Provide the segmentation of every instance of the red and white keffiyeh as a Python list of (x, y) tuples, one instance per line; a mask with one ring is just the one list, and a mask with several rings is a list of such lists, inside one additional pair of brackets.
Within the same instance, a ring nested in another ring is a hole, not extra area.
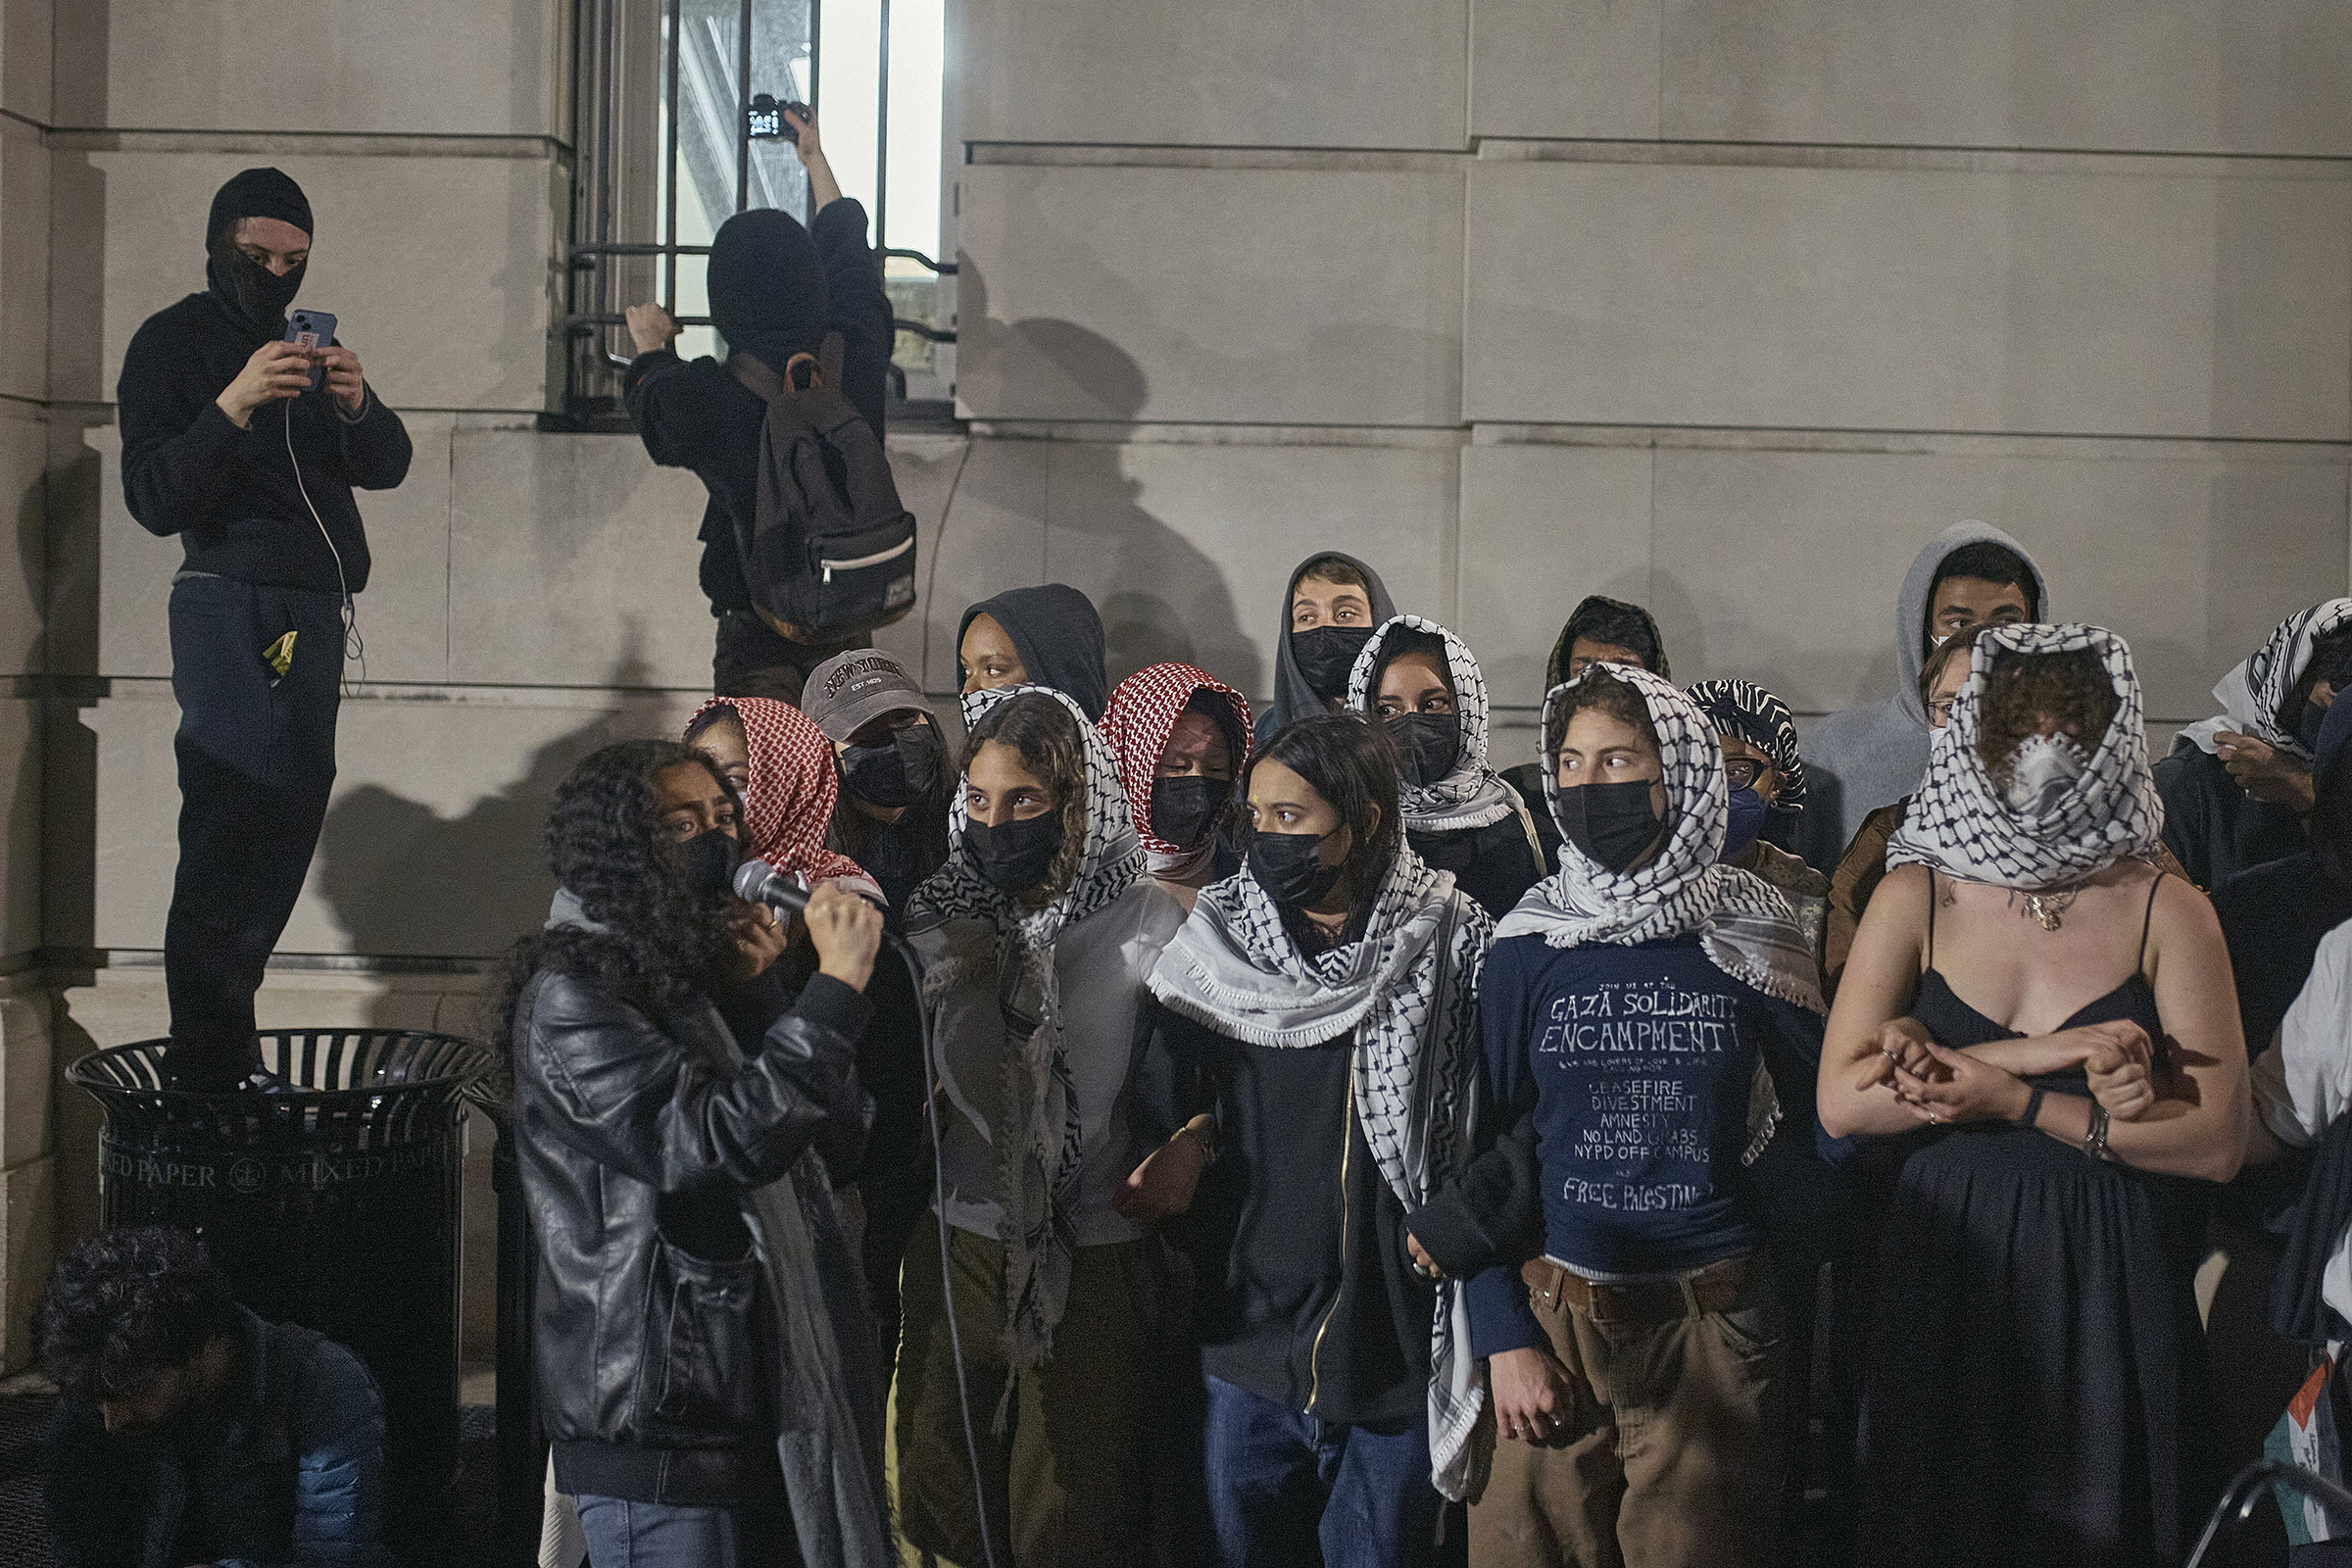
[(1177, 846), (1152, 832), (1150, 816), (1152, 789), (1159, 759), (1177, 721), (1198, 692), (1213, 692), (1230, 706), (1236, 724), (1240, 750), (1233, 760), (1233, 777), (1241, 778), (1252, 745), (1250, 706), (1241, 694), (1197, 665), (1174, 662), (1152, 664), (1128, 677), (1112, 692), (1098, 727), (1111, 749), (1139, 837), (1155, 875), (1184, 875), (1214, 852), (1213, 838), (1194, 847)]
[(799, 708), (778, 699), (729, 697), (710, 699), (696, 711), (687, 731), (714, 709), (727, 709), (735, 714), (745, 735), (749, 772), (743, 792), (746, 835), (744, 857), (762, 858), (777, 871), (802, 873), (811, 884), (837, 880), (862, 884), (854, 890), (881, 898), (879, 886), (856, 861), (824, 845), (840, 790), (832, 743)]

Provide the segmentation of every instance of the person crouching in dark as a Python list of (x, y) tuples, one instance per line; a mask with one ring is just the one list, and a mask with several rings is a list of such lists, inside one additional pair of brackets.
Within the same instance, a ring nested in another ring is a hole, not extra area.
[(818, 970), (760, 1040), (738, 1043), (710, 1000), (710, 989), (758, 975), (782, 954), (785, 932), (769, 911), (732, 899), (741, 833), (736, 794), (704, 756), (668, 741), (632, 741), (592, 753), (559, 788), (547, 832), (559, 893), (547, 929), (517, 944), (505, 972), (500, 1044), (511, 1067), (519, 1172), (539, 1251), (533, 1360), (558, 1491), (576, 1499), (592, 1565), (839, 1563), (875, 1568), (891, 1561), (881, 1480), (881, 1400), (855, 1265), (816, 1149), (860, 1134), (863, 1099), (853, 1074), (883, 918), (869, 902), (831, 883), (817, 886), (804, 913)]
[(229, 179), (213, 199), (206, 230), (208, 287), (148, 318), (128, 344), (118, 386), (122, 484), (130, 513), (149, 533), (181, 539), (185, 559), (172, 580), (169, 611), (173, 694), (182, 712), (174, 743), (181, 796), (177, 870), (164, 940), (172, 1044), (163, 1067), (177, 1088), (227, 1090), (256, 1068), (254, 1001), (267, 961), (296, 904), (323, 822), (335, 771), (335, 737), (349, 607), (368, 581), (370, 558), (353, 489), (388, 490), (404, 480), (413, 451), (402, 421), (368, 387), (357, 354), (337, 342), (312, 349), (280, 340), (312, 248), (313, 217), (301, 187), (276, 169), (250, 169)]
[[(662, 306), (648, 303), (629, 307), (625, 315), (636, 356), (623, 376), (626, 407), (655, 463), (691, 468), (710, 492), (699, 534), (704, 545), (699, 579), (716, 619), (712, 692), (720, 696), (774, 698), (798, 704), (809, 670), (846, 645), (807, 643), (788, 636), (756, 607), (738, 544), (750, 538), (756, 516), (760, 449), (768, 405), (713, 357), (683, 362), (670, 346), (680, 328)], [(877, 260), (866, 243), (866, 214), (859, 201), (844, 197), (821, 149), (815, 120), (786, 111), (817, 211), (808, 226), (781, 210), (756, 209), (729, 217), (714, 235), (707, 269), (712, 321), (730, 354), (748, 354), (781, 376), (795, 353), (816, 353), (828, 332), (843, 338), (842, 392), (882, 437), (895, 324)], [(846, 646), (865, 646), (862, 634)]]
[(374, 1383), (353, 1352), (305, 1327), (268, 1323), (237, 1304), (195, 1235), (173, 1228), (111, 1230), (85, 1243), (60, 1262), (34, 1325), (40, 1362), (63, 1396), (48, 1436), (44, 1492), (54, 1555), (63, 1568), (174, 1568), (190, 1563), (391, 1568), (383, 1523), (384, 1415)]

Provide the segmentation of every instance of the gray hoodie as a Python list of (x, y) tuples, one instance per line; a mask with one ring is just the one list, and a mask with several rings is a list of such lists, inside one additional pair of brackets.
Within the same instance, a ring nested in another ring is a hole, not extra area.
[(1810, 797), (1803, 822), (1803, 858), (1820, 870), (1831, 871), (1870, 811), (1913, 794), (1924, 775), (1928, 761), (1930, 725), (1917, 681), (1923, 664), (1930, 593), (1944, 558), (1967, 545), (1990, 541), (2016, 553), (2034, 573), (2036, 619), (2047, 621), (2051, 615), (2046, 580), (2031, 554), (2013, 536), (1980, 521), (1965, 520), (1943, 530), (1917, 555), (1903, 581), (1894, 614), (1897, 684), (1892, 698), (1831, 714), (1814, 724), (1802, 738)]

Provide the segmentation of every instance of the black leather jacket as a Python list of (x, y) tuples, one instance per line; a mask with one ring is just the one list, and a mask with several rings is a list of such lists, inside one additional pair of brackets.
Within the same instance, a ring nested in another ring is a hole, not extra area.
[(859, 1100), (851, 1071), (871, 1009), (858, 992), (826, 976), (814, 977), (739, 1071), (722, 1077), (703, 1064), (724, 1056), (725, 1024), (706, 1000), (653, 1016), (568, 975), (542, 970), (522, 990), (514, 1018), (515, 1130), (519, 1171), (538, 1252), (534, 1361), (541, 1413), (563, 1492), (687, 1505), (723, 1505), (773, 1484), (776, 1462), (763, 1358), (773, 1354), (761, 1269), (740, 1210), (744, 1195), (780, 1177)]

